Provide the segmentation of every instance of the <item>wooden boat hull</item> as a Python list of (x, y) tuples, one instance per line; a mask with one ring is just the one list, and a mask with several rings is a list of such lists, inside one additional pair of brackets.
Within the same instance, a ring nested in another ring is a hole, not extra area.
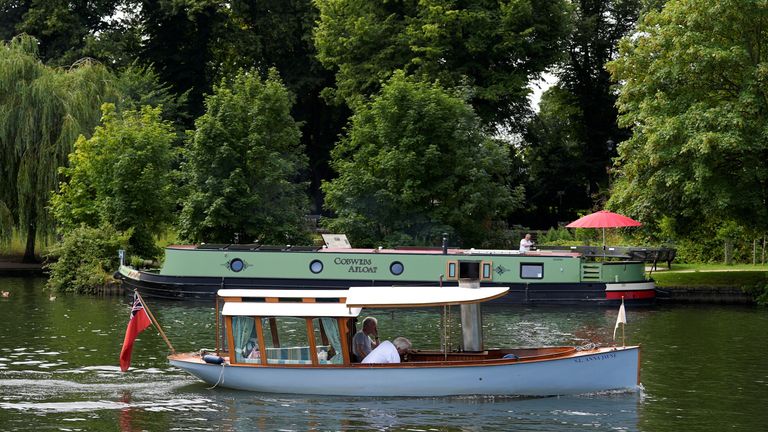
[(305, 367), (249, 365), (219, 365), (203, 363), (197, 355), (179, 354), (169, 356), (170, 363), (201, 379), (208, 384), (220, 387), (258, 392), (347, 396), (423, 396), (490, 395), (544, 396), (591, 393), (614, 390), (635, 391), (639, 389), (639, 346), (615, 348), (601, 348), (557, 357), (534, 360), (489, 360), (477, 362), (444, 362), (432, 363), (420, 362), (389, 365), (366, 365)]

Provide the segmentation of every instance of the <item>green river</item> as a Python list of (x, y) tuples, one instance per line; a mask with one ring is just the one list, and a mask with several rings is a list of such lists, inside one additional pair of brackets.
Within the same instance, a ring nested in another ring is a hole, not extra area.
[[(626, 343), (642, 345), (641, 381), (645, 390), (638, 393), (611, 393), (546, 398), (480, 397), (418, 398), (349, 398), (251, 393), (210, 388), (166, 363), (168, 349), (156, 331), (148, 328), (136, 342), (131, 369), (126, 373), (119, 372), (118, 358), (131, 304), (129, 297), (49, 296), (40, 278), (0, 278), (0, 289), (11, 294), (0, 299), (0, 424), (2, 431), (238, 431), (261, 430), (300, 431), (306, 430), (477, 431), (768, 431), (768, 309), (736, 306), (660, 306), (644, 309), (627, 309)], [(611, 345), (617, 310), (600, 308), (485, 307), (484, 325), (485, 346), (528, 346), (597, 343)], [(214, 305), (147, 301), (178, 352), (214, 347)], [(379, 319), (380, 336), (390, 339), (402, 335), (410, 337), (416, 348), (438, 348), (440, 310), (372, 311)]]

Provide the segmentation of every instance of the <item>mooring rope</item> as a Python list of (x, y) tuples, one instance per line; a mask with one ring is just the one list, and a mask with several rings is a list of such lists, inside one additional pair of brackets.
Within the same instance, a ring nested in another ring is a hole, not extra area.
[(576, 348), (577, 351), (589, 351), (598, 348), (597, 344), (593, 342), (590, 342), (584, 345), (578, 346)]
[(225, 363), (223, 363), (222, 362), (221, 367), (222, 365), (220, 375), (216, 383), (211, 387), (207, 388), (209, 390), (215, 389), (219, 384), (223, 382), (222, 380), (224, 371)]

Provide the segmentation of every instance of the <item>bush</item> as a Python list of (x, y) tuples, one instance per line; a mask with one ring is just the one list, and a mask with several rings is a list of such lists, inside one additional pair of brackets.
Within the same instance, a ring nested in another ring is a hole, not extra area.
[(113, 272), (118, 268), (118, 250), (126, 244), (129, 235), (120, 233), (111, 226), (105, 225), (98, 228), (93, 228), (82, 225), (67, 233), (59, 244), (53, 248), (48, 257), (53, 261), (47, 266), (50, 271), (50, 276), (47, 283), (49, 289), (61, 292), (72, 292), (80, 294), (93, 294), (100, 287), (109, 281)]

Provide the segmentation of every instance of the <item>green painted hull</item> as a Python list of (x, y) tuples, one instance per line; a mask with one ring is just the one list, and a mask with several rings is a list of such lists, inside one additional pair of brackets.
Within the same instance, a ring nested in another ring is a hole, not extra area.
[(646, 279), (643, 262), (630, 261), (594, 262), (574, 253), (549, 251), (521, 254), (516, 251), (434, 250), (388, 250), (354, 249), (280, 250), (268, 249), (252, 250), (239, 246), (228, 248), (197, 248), (190, 246), (167, 247), (164, 265), (159, 273), (138, 271), (125, 266), (121, 267), (119, 274), (129, 288), (134, 288), (149, 296), (169, 298), (211, 298), (219, 288), (264, 289), (345, 289), (351, 286), (381, 286), (400, 285), (413, 286), (456, 285), (460, 277), (465, 277), (468, 268), (474, 268), (476, 273), (470, 276), (480, 280), (481, 285), (511, 287), (506, 301), (514, 303), (593, 304), (614, 304), (624, 298), (631, 303), (652, 303), (655, 297), (653, 282)]

